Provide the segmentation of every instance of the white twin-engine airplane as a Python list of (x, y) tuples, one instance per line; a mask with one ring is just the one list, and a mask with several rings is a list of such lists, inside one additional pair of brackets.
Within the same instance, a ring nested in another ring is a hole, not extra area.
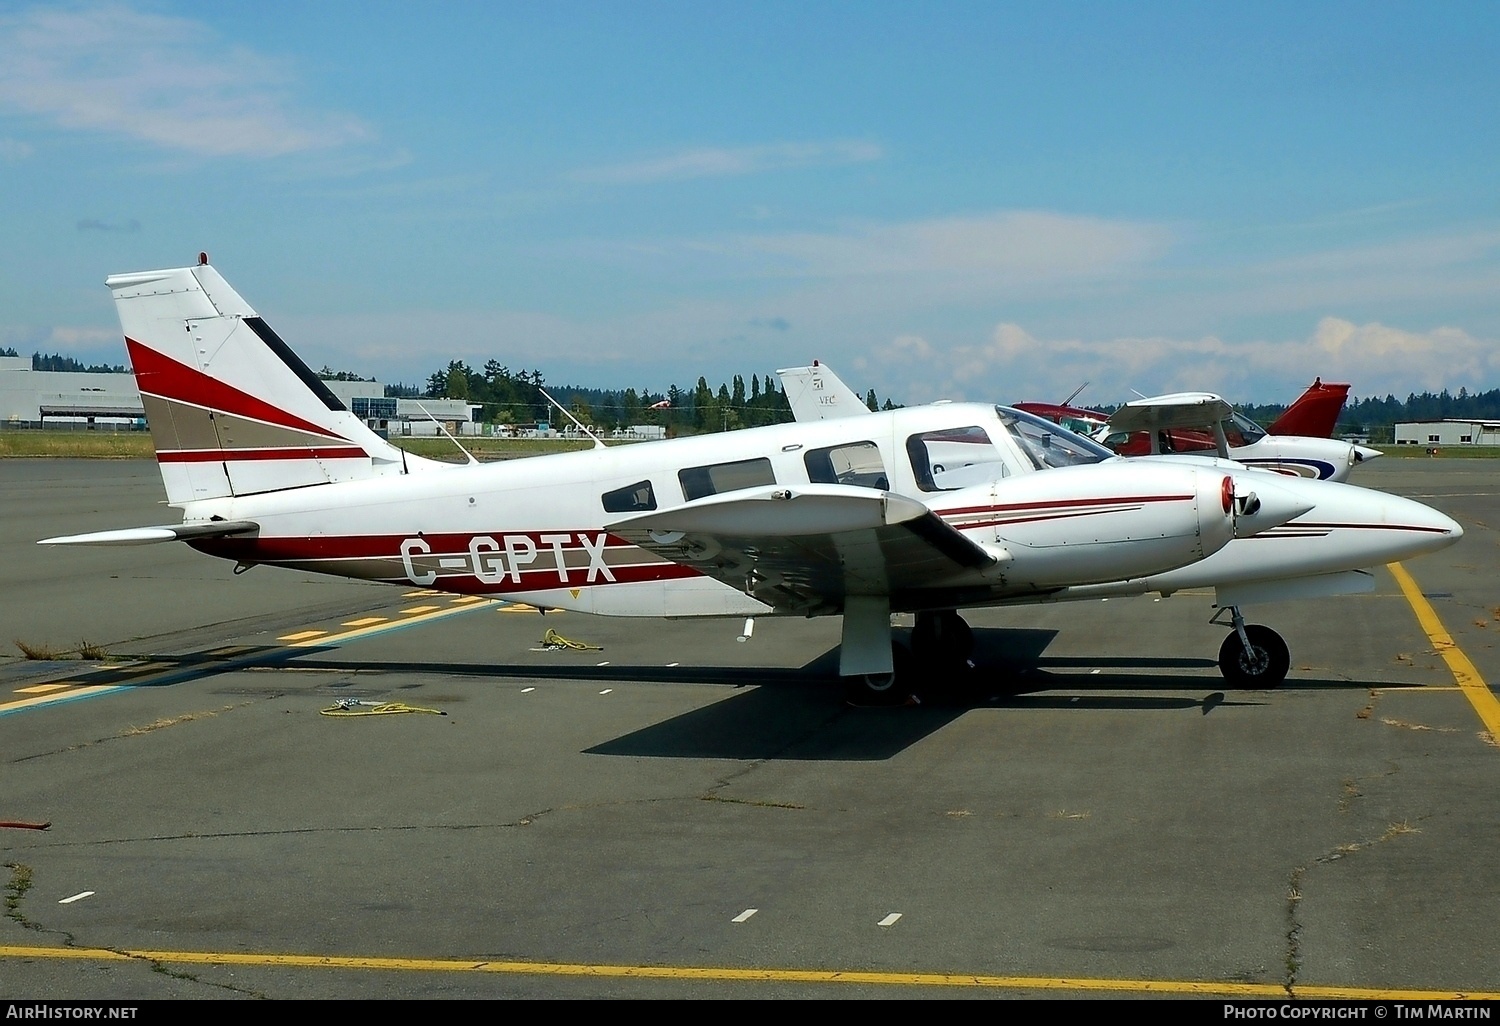
[[(1371, 579), (1357, 569), (1442, 548), (1462, 536), (1455, 521), (1414, 501), (1348, 486), (1280, 478), (1223, 461), (1125, 460), (1042, 419), (987, 404), (942, 404), (814, 423), (797, 423), (478, 465), (421, 460), (389, 444), (356, 419), (201, 255), (198, 266), (109, 277), (170, 503), (183, 510), (183, 523), (49, 539), (44, 544), (137, 544), (176, 539), (245, 568), (265, 564), (609, 615), (672, 617), (843, 616), (840, 670), (857, 702), (893, 701), (957, 675), (921, 672), (963, 668), (973, 643), (960, 608), (1216, 587), (1234, 622), (1219, 657), (1223, 673), (1236, 685), (1268, 687), (1281, 682), (1290, 663), (1285, 644), (1269, 629), (1243, 624), (1239, 602), (1367, 589)], [(894, 612), (916, 613), (910, 650), (891, 635)]]

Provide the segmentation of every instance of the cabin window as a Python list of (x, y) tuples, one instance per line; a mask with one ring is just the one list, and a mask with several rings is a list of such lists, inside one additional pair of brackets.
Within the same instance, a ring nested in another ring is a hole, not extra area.
[(689, 501), (715, 494), (775, 484), (775, 479), (768, 457), (684, 469), (678, 474), (685, 498)]
[(1253, 422), (1235, 413), (1223, 422), (1227, 446), (1235, 448), (1245, 447), (1256, 443), (1266, 436), (1266, 432)]
[(805, 454), (804, 459), (810, 482), (816, 483), (852, 485), (882, 490), (889, 489), (889, 482), (878, 447), (869, 440), (825, 448), (811, 450)]
[(1009, 408), (997, 407), (996, 411), (1001, 424), (1034, 470), (1095, 463), (1112, 458), (1113, 453), (1091, 439), (1071, 432), (1052, 422), (1031, 414)]
[(1004, 476), (1005, 470), (1001, 455), (983, 428), (975, 425), (914, 434), (909, 437), (906, 446), (915, 480), (921, 491), (952, 490)]
[(611, 513), (618, 513), (656, 510), (657, 504), (651, 482), (644, 480), (603, 494), (601, 498), (604, 510)]

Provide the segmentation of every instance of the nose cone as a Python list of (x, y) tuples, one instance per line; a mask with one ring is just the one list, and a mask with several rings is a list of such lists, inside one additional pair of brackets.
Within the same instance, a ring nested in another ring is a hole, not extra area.
[(1364, 539), (1361, 543), (1372, 547), (1378, 554), (1381, 562), (1395, 561), (1437, 551), (1452, 545), (1463, 537), (1463, 528), (1453, 519), (1440, 511), (1411, 499), (1353, 488), (1354, 495), (1362, 493), (1365, 508), (1375, 515), (1356, 523), (1357, 529), (1353, 534)]
[(1431, 521), (1431, 527), (1434, 531), (1439, 532), (1443, 543), (1434, 547), (1441, 548), (1456, 542), (1463, 537), (1464, 531), (1460, 524), (1439, 511), (1424, 506)]
[(1356, 463), (1366, 462), (1378, 458), (1384, 454), (1380, 450), (1365, 446), (1355, 445), (1353, 448), (1353, 461)]

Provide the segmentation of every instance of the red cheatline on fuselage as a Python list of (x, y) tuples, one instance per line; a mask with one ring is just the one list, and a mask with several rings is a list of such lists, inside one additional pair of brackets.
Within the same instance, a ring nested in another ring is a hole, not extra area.
[(356, 446), (332, 447), (313, 447), (300, 446), (284, 448), (177, 450), (158, 450), (157, 459), (163, 463), (268, 460), (330, 459), (367, 459), (368, 453)]

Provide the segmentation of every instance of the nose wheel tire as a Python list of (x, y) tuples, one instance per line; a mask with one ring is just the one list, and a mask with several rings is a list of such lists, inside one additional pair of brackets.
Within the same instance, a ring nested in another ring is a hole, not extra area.
[(1226, 637), (1219, 652), (1218, 664), (1224, 678), (1232, 687), (1248, 689), (1273, 689), (1285, 680), (1290, 666), (1289, 650), (1285, 642), (1277, 632), (1263, 625), (1247, 625), (1244, 629), (1250, 644), (1248, 650), (1237, 631), (1231, 631)]

